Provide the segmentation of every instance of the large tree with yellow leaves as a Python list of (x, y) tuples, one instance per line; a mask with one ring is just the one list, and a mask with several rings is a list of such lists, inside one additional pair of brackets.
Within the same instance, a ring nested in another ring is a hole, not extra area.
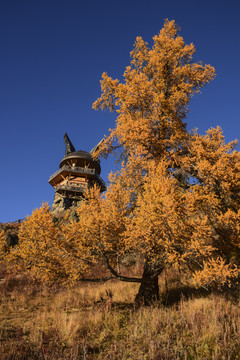
[[(191, 97), (215, 77), (214, 67), (192, 62), (195, 49), (194, 44), (186, 45), (179, 34), (175, 22), (166, 20), (163, 29), (153, 38), (154, 44), (151, 49), (139, 36), (131, 53), (132, 61), (126, 69), (123, 82), (113, 79), (104, 72), (101, 83), (102, 90), (101, 97), (92, 105), (96, 109), (108, 109), (116, 114), (116, 125), (95, 155), (106, 155), (118, 148), (122, 150), (121, 154), (122, 164), (121, 170), (110, 176), (110, 185), (103, 197), (96, 187), (90, 191), (86, 199), (77, 211), (79, 221), (64, 221), (61, 226), (52, 223), (50, 211), (46, 206), (34, 213), (23, 225), (20, 233), (18, 250), (11, 253), (20, 256), (36, 274), (41, 273), (48, 279), (61, 278), (69, 282), (106, 280), (112, 278), (117, 278), (123, 281), (137, 282), (141, 285), (135, 301), (147, 304), (158, 298), (158, 277), (166, 266), (185, 270), (187, 281), (196, 286), (229, 285), (239, 276), (238, 266), (240, 250), (240, 155), (235, 149), (237, 142), (226, 144), (220, 128), (208, 130), (205, 136), (200, 135), (195, 132), (189, 133), (184, 122)], [(143, 262), (142, 276), (129, 276), (123, 271), (122, 262), (126, 260), (126, 254), (140, 255)], [(98, 263), (105, 267), (110, 275), (98, 276), (92, 271)], [(38, 218), (46, 218), (38, 231), (33, 223), (39, 222)], [(37, 236), (42, 243), (36, 242)]]

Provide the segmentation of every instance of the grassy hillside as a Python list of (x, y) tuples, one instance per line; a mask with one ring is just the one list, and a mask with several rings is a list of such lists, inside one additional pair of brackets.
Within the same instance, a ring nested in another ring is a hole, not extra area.
[[(159, 280), (160, 284), (162, 303), (149, 307), (134, 308), (132, 304), (139, 285), (114, 281), (103, 284), (84, 284), (72, 289), (66, 289), (55, 286), (50, 288), (42, 284), (31, 281), (25, 273), (17, 276), (7, 274), (2, 264), (0, 274), (1, 279), (0, 286), (1, 297), (0, 308), (1, 315), (0, 336), (0, 348), (1, 360), (26, 359), (60, 360), (95, 359), (143, 360), (178, 359), (239, 359), (240, 337), (240, 302), (217, 294), (183, 296), (184, 289), (179, 290), (179, 282), (175, 281), (176, 276), (170, 273), (165, 275)], [(166, 279), (168, 284), (168, 297), (166, 293)]]

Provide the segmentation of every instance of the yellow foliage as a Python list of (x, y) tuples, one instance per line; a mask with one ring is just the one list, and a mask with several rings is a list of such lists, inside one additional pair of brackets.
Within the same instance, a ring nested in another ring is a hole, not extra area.
[(172, 147), (179, 151), (178, 147), (179, 141), (186, 136), (185, 125), (183, 121), (188, 110), (188, 104), (193, 95), (197, 92), (215, 76), (215, 71), (213, 67), (192, 62), (195, 49), (194, 44), (186, 45), (182, 37), (178, 35), (178, 29), (175, 22), (166, 20), (163, 28), (158, 35), (153, 37), (154, 44), (151, 50), (141, 37), (137, 37), (131, 56), (132, 58), (131, 65), (126, 68), (124, 75), (124, 82), (120, 84), (119, 80), (114, 80), (103, 72), (101, 84), (102, 93), (100, 98), (93, 105), (94, 109), (108, 109), (117, 113), (116, 127), (110, 133), (100, 150), (102, 152), (112, 152), (115, 140), (124, 147), (125, 153), (156, 158), (160, 158)]
[(226, 284), (231, 288), (232, 281), (239, 277), (239, 271), (240, 271), (237, 267), (226, 263), (222, 258), (219, 257), (215, 259), (211, 259), (203, 262), (203, 267), (201, 271), (197, 271), (193, 274), (192, 279), (192, 284), (197, 287), (202, 287), (212, 285), (216, 285), (220, 287)]
[(54, 221), (53, 216), (48, 205), (44, 203), (41, 208), (35, 210), (27, 220), (22, 223), (19, 233), (19, 245), (11, 251), (10, 256), (21, 268), (26, 268), (32, 276), (50, 282), (57, 280), (65, 283), (72, 284), (80, 278), (87, 271), (89, 264), (93, 264), (92, 248), (90, 243), (81, 237), (81, 225), (76, 231), (76, 224), (72, 221), (68, 221), (68, 214), (61, 225)]
[(0, 233), (0, 260), (4, 260), (5, 256), (6, 258), (6, 254), (8, 251), (8, 247), (6, 241), (5, 233), (3, 229)]
[(50, 212), (50, 207), (44, 203), (40, 209), (36, 209), (30, 217), (28, 216), (26, 220), (22, 223), (19, 232), (19, 244), (11, 250), (10, 255), (11, 260), (16, 262), (19, 267), (29, 270), (33, 277), (40, 277), (46, 280), (50, 280), (53, 272), (56, 278), (60, 276), (61, 270), (61, 265), (57, 259), (57, 253), (59, 238), (59, 231), (57, 227), (53, 222), (52, 216)]

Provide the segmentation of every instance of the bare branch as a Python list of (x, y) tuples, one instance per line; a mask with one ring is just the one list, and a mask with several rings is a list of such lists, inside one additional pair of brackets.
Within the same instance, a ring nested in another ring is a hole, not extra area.
[(82, 282), (103, 282), (108, 281), (112, 279), (116, 279), (115, 278), (114, 276), (108, 276), (110, 277), (97, 278), (95, 279), (83, 278), (78, 281)]

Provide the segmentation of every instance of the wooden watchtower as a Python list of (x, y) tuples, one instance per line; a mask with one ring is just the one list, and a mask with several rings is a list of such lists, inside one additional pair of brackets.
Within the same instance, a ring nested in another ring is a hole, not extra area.
[(99, 185), (101, 192), (105, 191), (106, 187), (104, 182), (100, 176), (101, 171), (100, 162), (101, 161), (93, 159), (92, 154), (100, 144), (100, 143), (89, 153), (82, 150), (76, 151), (66, 133), (64, 139), (66, 146), (65, 157), (60, 161), (59, 170), (49, 177), (49, 182), (55, 189), (55, 194), (52, 209), (55, 212), (67, 209), (73, 206), (78, 206), (79, 203), (83, 198), (86, 191), (95, 184)]

